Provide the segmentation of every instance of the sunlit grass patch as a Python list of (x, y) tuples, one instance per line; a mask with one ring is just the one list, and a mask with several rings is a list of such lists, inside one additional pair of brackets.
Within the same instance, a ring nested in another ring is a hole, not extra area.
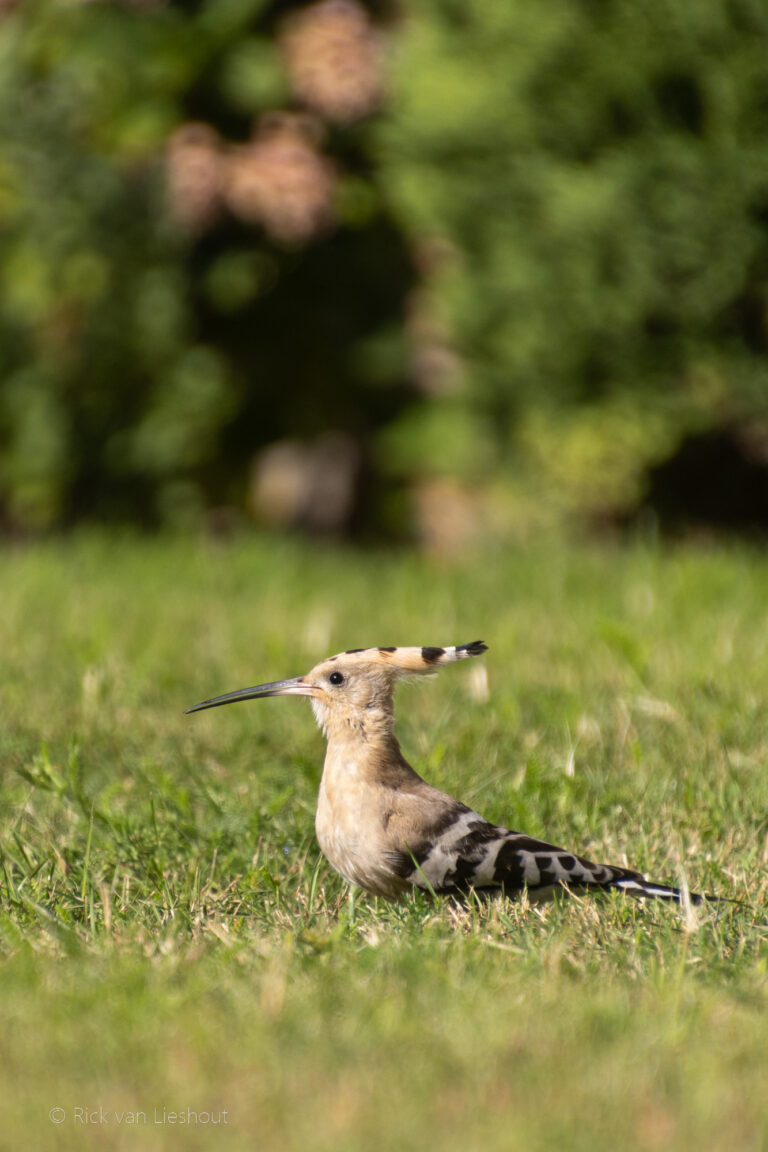
[[(2, 1129), (13, 1146), (99, 1148), (533, 1148), (759, 1148), (768, 1138), (768, 910), (768, 758), (764, 703), (768, 696), (768, 560), (750, 550), (543, 547), (528, 554), (491, 554), (447, 569), (408, 555), (363, 556), (250, 539), (223, 546), (87, 537), (7, 554), (0, 560), (6, 609), (0, 618), (2, 725), (0, 733), (0, 1066), (5, 1083)], [(491, 819), (669, 881), (738, 900), (682, 913), (615, 895), (563, 897), (543, 906), (502, 900), (432, 901), (419, 893), (395, 906), (347, 890), (318, 854), (312, 822), (324, 747), (305, 703), (270, 699), (188, 718), (183, 708), (217, 692), (300, 673), (330, 651), (370, 644), (450, 644), (478, 637), (490, 643), (482, 692), (461, 666), (398, 694), (398, 732), (408, 756), (430, 781), (458, 795)], [(153, 1123), (154, 1110), (227, 1112), (227, 1123)], [(87, 1106), (110, 1117), (85, 1125), (73, 1111)], [(145, 1111), (142, 1130), (114, 1118)]]

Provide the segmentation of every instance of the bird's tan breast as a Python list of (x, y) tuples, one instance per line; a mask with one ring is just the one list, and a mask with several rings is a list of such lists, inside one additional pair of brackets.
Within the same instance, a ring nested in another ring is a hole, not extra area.
[(420, 844), (436, 815), (451, 817), (454, 809), (464, 807), (427, 784), (400, 758), (392, 762), (388, 769), (381, 757), (360, 756), (358, 749), (338, 747), (329, 749), (319, 790), (316, 818), (316, 833), (321, 849), (331, 864), (346, 879), (372, 893), (394, 898), (410, 886), (402, 873), (402, 856)]
[(315, 824), (317, 839), (324, 854), (331, 864), (345, 879), (373, 893), (390, 896), (397, 895), (404, 887), (403, 882), (393, 875), (387, 863), (388, 840), (384, 817), (386, 810), (385, 788), (369, 779), (354, 760), (342, 760), (324, 771), (319, 791)]

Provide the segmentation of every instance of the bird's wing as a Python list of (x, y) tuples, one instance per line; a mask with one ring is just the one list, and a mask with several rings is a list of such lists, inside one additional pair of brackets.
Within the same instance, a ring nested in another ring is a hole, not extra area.
[(548, 890), (558, 886), (617, 888), (638, 896), (655, 896), (680, 902), (680, 890), (647, 881), (639, 872), (617, 866), (597, 864), (547, 842), (491, 824), (470, 809), (457, 805), (452, 821), (447, 825), (445, 821), (436, 836), (424, 835), (413, 844), (406, 844), (401, 852), (392, 854), (392, 864), (402, 879), (416, 887), (439, 894), (477, 889), (502, 888), (508, 892)]

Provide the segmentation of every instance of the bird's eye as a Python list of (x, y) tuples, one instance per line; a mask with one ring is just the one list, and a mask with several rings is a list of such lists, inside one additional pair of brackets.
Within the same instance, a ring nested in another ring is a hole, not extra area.
[(330, 674), (329, 678), (329, 682), (333, 685), (338, 686), (344, 682), (344, 678), (343, 674), (337, 671), (335, 671)]

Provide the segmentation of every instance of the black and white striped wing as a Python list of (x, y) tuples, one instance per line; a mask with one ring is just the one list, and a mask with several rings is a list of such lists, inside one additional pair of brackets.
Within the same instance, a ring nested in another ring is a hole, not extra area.
[(470, 809), (459, 805), (450, 824), (438, 833), (400, 855), (399, 874), (413, 886), (439, 894), (477, 889), (502, 888), (510, 894), (527, 889), (534, 895), (561, 886), (576, 887), (591, 886), (620, 889), (639, 896), (651, 896), (680, 901), (680, 890), (647, 881), (641, 873), (617, 866), (595, 864), (581, 857), (543, 841), (490, 824)]

